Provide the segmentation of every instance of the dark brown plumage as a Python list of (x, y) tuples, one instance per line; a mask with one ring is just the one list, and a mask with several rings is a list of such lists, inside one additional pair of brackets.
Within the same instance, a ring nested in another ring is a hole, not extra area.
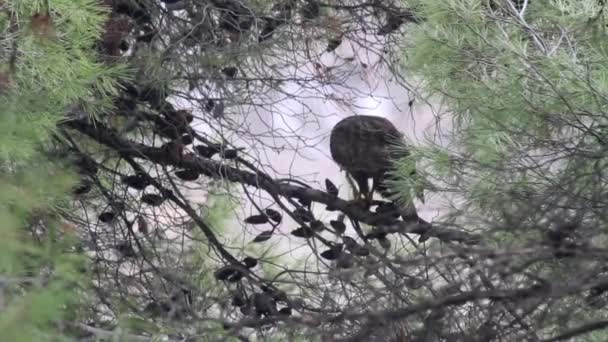
[[(337, 123), (332, 130), (330, 140), (330, 149), (333, 160), (354, 179), (358, 186), (360, 195), (364, 195), (369, 202), (372, 198), (374, 190), (378, 189), (382, 180), (386, 179), (392, 165), (392, 160), (407, 156), (407, 151), (403, 149), (395, 150), (395, 145), (403, 142), (403, 136), (389, 120), (381, 117), (361, 115), (348, 117)], [(373, 181), (372, 191), (369, 190), (368, 181), (371, 177)]]

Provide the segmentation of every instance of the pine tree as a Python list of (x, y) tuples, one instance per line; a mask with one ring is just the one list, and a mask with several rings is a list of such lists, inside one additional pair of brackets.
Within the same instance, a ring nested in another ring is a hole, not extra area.
[[(450, 147), (434, 144), (417, 150), (418, 160), (430, 163), (425, 176), (440, 189), (461, 196), (465, 201), (443, 222), (463, 229), (482, 232), (482, 244), (478, 250), (459, 250), (463, 265), (469, 265), (477, 280), (462, 280), (466, 286), (489, 292), (514, 291), (508, 302), (491, 300), (468, 307), (471, 319), (459, 319), (457, 311), (444, 312), (443, 320), (471, 329), (467, 340), (489, 340), (472, 334), (486, 326), (496, 339), (514, 340), (523, 338), (559, 340), (584, 337), (594, 341), (605, 340), (605, 312), (599, 309), (605, 303), (606, 275), (605, 263), (606, 209), (606, 94), (608, 76), (605, 3), (597, 0), (567, 1), (526, 1), (432, 0), (428, 1), (406, 1), (424, 21), (408, 32), (403, 52), (406, 57), (405, 69), (420, 81), (420, 99), (427, 99), (436, 107), (448, 108), (440, 114), (454, 117)], [(510, 331), (505, 330), (505, 319), (516, 321), (519, 327)], [(534, 308), (525, 299), (517, 297), (517, 291), (528, 291)], [(399, 172), (403, 189), (408, 190), (407, 173)], [(487, 247), (491, 255), (481, 252)]]
[[(0, 64), (0, 219), (2, 223), (0, 229), (0, 328), (3, 340), (20, 341), (62, 340), (72, 327), (63, 325), (63, 319), (76, 314), (81, 297), (83, 260), (74, 253), (77, 246), (73, 228), (61, 219), (61, 212), (69, 206), (68, 198), (79, 181), (73, 168), (59, 151), (52, 151), (52, 139), (58, 136), (56, 126), (74, 106), (85, 105), (91, 114), (103, 108), (104, 100), (116, 91), (116, 81), (124, 72), (124, 67), (99, 64), (93, 48), (108, 14), (96, 0), (18, 1), (0, 2), (0, 41), (3, 47)], [(90, 99), (101, 99), (96, 103)]]

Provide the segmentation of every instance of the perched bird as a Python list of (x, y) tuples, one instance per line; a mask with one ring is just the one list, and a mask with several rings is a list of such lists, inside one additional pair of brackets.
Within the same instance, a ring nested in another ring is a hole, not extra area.
[[(406, 157), (409, 153), (403, 148), (394, 148), (400, 144), (404, 144), (403, 136), (389, 120), (381, 117), (362, 115), (348, 117), (337, 123), (332, 130), (330, 138), (330, 147), (332, 159), (355, 180), (359, 188), (359, 195), (364, 197), (370, 203), (375, 190), (387, 190), (380, 183), (387, 178), (392, 166), (392, 161), (399, 158)], [(368, 182), (369, 177), (374, 181), (370, 192)]]

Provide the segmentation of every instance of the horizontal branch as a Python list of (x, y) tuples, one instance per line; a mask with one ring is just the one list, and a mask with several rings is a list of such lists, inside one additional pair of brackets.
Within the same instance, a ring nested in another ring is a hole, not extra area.
[[(594, 282), (582, 282), (578, 279), (562, 284), (538, 284), (523, 288), (513, 289), (495, 289), (483, 291), (475, 290), (447, 296), (435, 299), (424, 300), (417, 304), (394, 310), (388, 310), (372, 313), (368, 310), (357, 312), (347, 312), (325, 320), (331, 323), (347, 320), (357, 320), (366, 319), (368, 328), (375, 326), (380, 322), (403, 320), (410, 316), (430, 310), (439, 310), (453, 306), (460, 306), (470, 302), (486, 299), (495, 303), (506, 302), (512, 303), (532, 298), (557, 298), (569, 296), (589, 289), (595, 286), (608, 285), (608, 277), (603, 277)], [(606, 322), (595, 322), (574, 329), (564, 334), (544, 341), (557, 341), (607, 327)]]
[(577, 336), (590, 333), (594, 331), (608, 328), (608, 321), (604, 320), (605, 321), (599, 321), (586, 324), (577, 327), (566, 332), (562, 334), (548, 339), (542, 340), (542, 342), (554, 342), (567, 340)]
[[(343, 200), (324, 191), (289, 184), (279, 183), (260, 171), (252, 172), (240, 170), (209, 159), (200, 157), (186, 158), (176, 155), (166, 148), (149, 146), (124, 139), (111, 129), (98, 122), (90, 123), (83, 119), (66, 120), (61, 124), (79, 132), (91, 138), (97, 142), (113, 149), (120, 155), (124, 157), (143, 159), (159, 164), (194, 170), (213, 178), (222, 179), (247, 185), (264, 190), (269, 193), (323, 204), (342, 212), (352, 219), (374, 226), (379, 225), (384, 218), (383, 216), (361, 208), (350, 201)], [(404, 221), (398, 221), (383, 229), (387, 232), (409, 233), (433, 237), (445, 242), (460, 242), (472, 244), (479, 242), (480, 238), (478, 234), (473, 234), (454, 229), (435, 226), (414, 216)]]

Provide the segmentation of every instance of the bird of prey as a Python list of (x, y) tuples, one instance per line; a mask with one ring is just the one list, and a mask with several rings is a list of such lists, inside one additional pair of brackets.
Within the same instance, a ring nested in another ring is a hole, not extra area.
[[(389, 179), (393, 160), (405, 157), (409, 154), (403, 146), (403, 134), (387, 119), (380, 117), (364, 115), (347, 117), (336, 124), (332, 130), (330, 138), (330, 147), (332, 159), (355, 180), (359, 189), (359, 196), (363, 195), (369, 204), (371, 203), (374, 191), (379, 190), (384, 197), (390, 194), (390, 190), (382, 182)], [(374, 181), (370, 192), (368, 182), (370, 177)], [(396, 148), (399, 144), (402, 148)]]

